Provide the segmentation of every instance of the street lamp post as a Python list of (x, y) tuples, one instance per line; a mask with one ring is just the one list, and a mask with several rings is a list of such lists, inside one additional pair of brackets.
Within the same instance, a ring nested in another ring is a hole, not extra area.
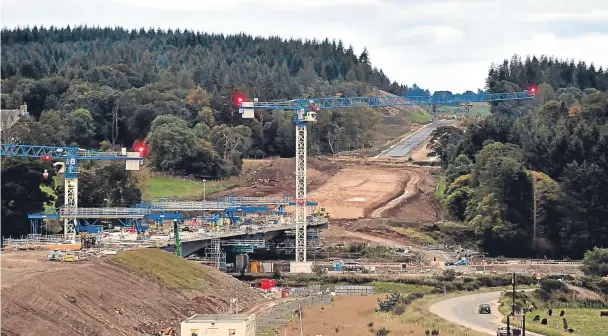
[(207, 180), (203, 179), (203, 184), (204, 194), (203, 198), (205, 198), (202, 200), (206, 201), (206, 181)]
[(511, 313), (514, 317), (515, 309), (515, 299), (516, 291), (515, 276), (515, 272), (513, 272), (512, 277), (512, 311)]

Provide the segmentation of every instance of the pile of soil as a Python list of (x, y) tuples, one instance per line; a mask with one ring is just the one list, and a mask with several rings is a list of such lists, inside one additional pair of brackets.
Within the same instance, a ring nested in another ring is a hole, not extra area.
[[(270, 164), (248, 175), (248, 178), (251, 182), (249, 186), (236, 188), (213, 194), (212, 197), (220, 197), (230, 195), (241, 196), (246, 197), (250, 196), (255, 197), (274, 196), (293, 195), (295, 192), (295, 158), (275, 158)], [(314, 158), (307, 158), (307, 178), (308, 190), (311, 191), (324, 184), (326, 180), (341, 169), (341, 165), (330, 161)]]
[(169, 289), (159, 280), (143, 275), (135, 270), (104, 257), (71, 263), (46, 261), (46, 252), (28, 251), (2, 252), (2, 335), (88, 335), (154, 335), (169, 327), (178, 328), (182, 320), (196, 313), (224, 313), (228, 311), (231, 299), (237, 296), (240, 309), (248, 309), (265, 301), (257, 291), (233, 278), (205, 265), (206, 286), (203, 291), (185, 291)]

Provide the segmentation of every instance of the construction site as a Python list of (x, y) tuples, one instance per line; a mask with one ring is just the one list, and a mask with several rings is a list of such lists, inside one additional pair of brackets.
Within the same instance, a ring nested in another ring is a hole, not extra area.
[[(78, 206), (79, 162), (89, 160), (124, 161), (126, 170), (138, 170), (143, 164), (142, 152), (95, 152), (73, 147), (63, 147), (2, 144), (2, 157), (36, 158), (55, 161), (58, 172), (65, 175), (65, 205), (56, 213), (34, 213), (29, 215), (31, 233), (28, 237), (4, 238), (2, 257), (3, 335), (37, 335), (49, 330), (65, 335), (150, 334), (175, 335), (188, 333), (197, 335), (214, 326), (232, 335), (255, 335), (271, 324), (290, 322), (285, 317), (308, 306), (331, 303), (331, 296), (349, 295), (370, 303), (374, 286), (334, 286), (330, 288), (277, 285), (273, 278), (296, 277), (300, 274), (348, 274), (352, 276), (431, 277), (453, 268), (462, 273), (578, 274), (579, 263), (487, 259), (469, 245), (470, 228), (443, 221), (441, 206), (434, 196), (440, 171), (426, 146), (431, 131), (439, 126), (460, 122), (435, 116), (430, 124), (417, 126), (397, 143), (374, 157), (343, 155), (307, 157), (305, 124), (315, 121), (315, 110), (337, 106), (333, 99), (326, 102), (293, 101), (288, 104), (243, 102), (240, 113), (250, 119), (253, 108), (296, 110), (296, 159), (277, 158), (247, 161), (246, 184), (208, 195), (196, 200), (158, 199), (131, 207), (108, 207), (90, 208)], [(386, 101), (367, 100), (368, 105), (395, 106), (426, 103), (385, 96)], [(62, 235), (42, 235), (43, 228), (59, 223), (64, 227)], [(235, 278), (244, 276), (261, 281), (248, 283)], [(530, 97), (529, 93), (519, 93), (509, 99)]]

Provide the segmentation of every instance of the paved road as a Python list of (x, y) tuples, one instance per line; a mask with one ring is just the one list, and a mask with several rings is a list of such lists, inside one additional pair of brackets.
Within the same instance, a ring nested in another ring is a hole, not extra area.
[[(502, 316), (498, 311), (496, 303), (500, 296), (501, 292), (496, 292), (480, 293), (456, 297), (435, 303), (430, 308), (431, 312), (453, 323), (484, 333), (491, 335), (496, 335), (496, 330), (498, 326), (505, 325), (501, 322)], [(492, 314), (479, 314), (478, 309), (479, 305), (485, 303), (492, 304)], [(526, 331), (526, 336), (543, 336), (538, 334)]]
[(401, 157), (409, 155), (427, 140), (430, 136), (433, 131), (439, 127), (447, 125), (453, 122), (453, 120), (439, 120), (432, 123), (412, 134), (403, 140), (385, 153), (383, 154), (390, 157)]

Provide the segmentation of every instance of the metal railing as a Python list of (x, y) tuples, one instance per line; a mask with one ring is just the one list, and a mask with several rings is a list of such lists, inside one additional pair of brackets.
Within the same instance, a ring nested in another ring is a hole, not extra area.
[(151, 204), (154, 209), (160, 209), (170, 211), (201, 210), (199, 211), (208, 210), (223, 210), (230, 207), (235, 205), (227, 202), (205, 201), (160, 201), (158, 202), (152, 202)]
[(66, 241), (63, 235), (39, 235), (33, 234), (23, 238), (6, 238), (2, 241), (4, 246), (18, 246), (37, 245), (58, 244), (66, 242)]
[(295, 201), (291, 198), (286, 196), (284, 197), (226, 197), (222, 199), (227, 202), (239, 205), (288, 205), (289, 203)]
[(143, 218), (147, 214), (151, 213), (151, 209), (141, 208), (113, 207), (107, 208), (91, 208), (73, 207), (65, 206), (60, 209), (60, 215), (64, 218)]

